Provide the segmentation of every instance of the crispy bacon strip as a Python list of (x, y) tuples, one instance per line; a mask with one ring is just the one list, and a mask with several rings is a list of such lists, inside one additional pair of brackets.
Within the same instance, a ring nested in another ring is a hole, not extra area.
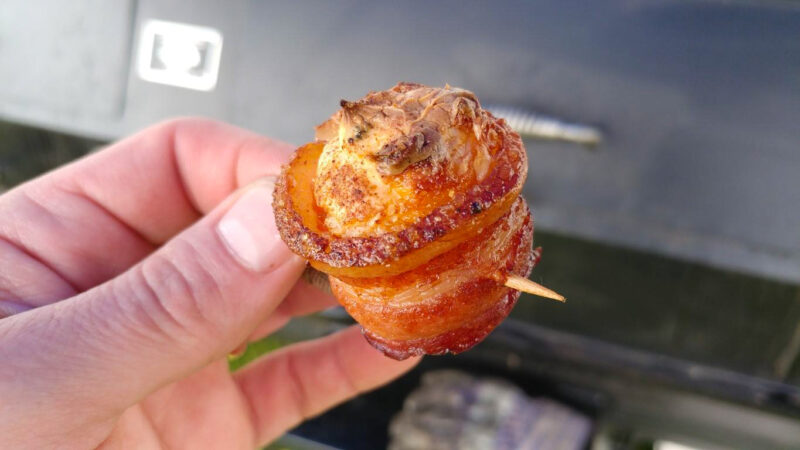
[(473, 94), (457, 88), (434, 88), (402, 82), (388, 91), (374, 92), (355, 102), (342, 101), (342, 109), (317, 129), (318, 141), (299, 148), (277, 182), (273, 204), (281, 237), (294, 252), (308, 259), (315, 268), (329, 275), (333, 293), (351, 315), (363, 326), (366, 339), (389, 356), (400, 359), (415, 355), (464, 351), (479, 342), (509, 313), (520, 293), (503, 285), (509, 275), (527, 277), (535, 262), (531, 250), (533, 225), (528, 208), (519, 195), (527, 173), (527, 158), (520, 138), (501, 120), (484, 111)]

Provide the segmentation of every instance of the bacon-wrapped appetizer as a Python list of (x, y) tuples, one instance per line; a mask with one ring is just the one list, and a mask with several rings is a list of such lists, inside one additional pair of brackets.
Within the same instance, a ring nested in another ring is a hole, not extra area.
[(463, 352), (478, 343), (507, 316), (519, 296), (518, 288), (554, 298), (564, 298), (526, 279), (539, 256), (532, 248), (533, 224), (527, 205), (520, 195), (527, 171), (527, 157), (520, 137), (501, 120), (482, 109), (473, 92), (450, 87), (436, 88), (410, 83), (401, 83), (386, 91), (374, 92), (355, 102), (341, 101), (341, 110), (316, 129), (316, 141), (299, 148), (277, 182), (273, 204), (281, 237), (293, 251), (309, 260), (314, 268), (329, 275), (330, 286), (336, 298), (362, 326), (366, 340), (392, 358), (403, 359), (413, 355)]

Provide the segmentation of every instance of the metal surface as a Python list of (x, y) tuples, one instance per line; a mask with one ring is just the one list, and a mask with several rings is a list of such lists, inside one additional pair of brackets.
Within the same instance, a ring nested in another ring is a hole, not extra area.
[[(572, 121), (600, 126), (608, 138), (596, 152), (575, 151), (557, 143), (528, 142), (532, 170), (525, 194), (532, 203), (540, 227), (778, 279), (800, 282), (800, 150), (800, 126), (800, 87), (796, 75), (800, 70), (800, 6), (792, 2), (728, 2), (679, 0), (574, 2), (557, 0), (485, 2), (417, 2), (397, 4), (360, 1), (332, 2), (181, 1), (49, 2), (5, 2), (1, 13), (0, 116), (92, 136), (114, 138), (169, 116), (193, 114), (216, 117), (298, 144), (310, 139), (312, 127), (334, 111), (340, 98), (356, 98), (368, 90), (385, 88), (400, 80), (463, 86), (475, 91), (484, 102), (519, 107)], [(217, 87), (209, 93), (149, 83), (136, 76), (131, 59), (143, 24), (150, 18), (216, 28), (225, 39)]]
[[(611, 424), (650, 430), (661, 437), (687, 437), (759, 448), (800, 447), (798, 421), (800, 329), (800, 130), (800, 5), (796, 2), (736, 2), (701, 0), (504, 1), (494, 2), (313, 2), (134, 0), (56, 2), (11, 0), (0, 7), (0, 118), (106, 139), (116, 138), (164, 118), (180, 115), (208, 115), (295, 143), (311, 140), (313, 126), (331, 115), (341, 98), (352, 99), (403, 80), (456, 85), (475, 91), (483, 103), (507, 106), (603, 130), (603, 143), (590, 152), (563, 142), (526, 141), (531, 163), (525, 196), (533, 206), (537, 227), (536, 244), (545, 246), (544, 260), (531, 276), (570, 298), (566, 306), (522, 298), (509, 321), (483, 345), (457, 358), (426, 359), (426, 367), (453, 365), (505, 375), (527, 388), (570, 399), (600, 414)], [(224, 42), (216, 85), (204, 92), (149, 82), (139, 76), (134, 63), (145, 22), (162, 20), (216, 29)], [(352, 424), (353, 414), (368, 413), (355, 425), (368, 442), (385, 442), (385, 423), (415, 382), (413, 376), (387, 390), (355, 401), (301, 429), (341, 433), (342, 442), (359, 434), (333, 423)], [(46, 168), (17, 145), (19, 133), (1, 128), (0, 184), (12, 185), (33, 173), (7, 170), (18, 164)], [(62, 161), (83, 153), (90, 146), (55, 145), (59, 159), (37, 153), (45, 162)], [(36, 136), (32, 148), (53, 143)]]
[(118, 123), (128, 113), (125, 107), (126, 85), (129, 74), (133, 0), (78, 0), (67, 3), (56, 0), (4, 0), (0, 9), (0, 115), (31, 123), (51, 124), (72, 131), (82, 131), (82, 123), (92, 123), (96, 129), (91, 134), (106, 134), (101, 131), (110, 124)]
[(563, 141), (583, 145), (590, 148), (599, 145), (602, 141), (602, 132), (596, 128), (586, 125), (563, 122), (563, 120), (547, 116), (523, 109), (499, 105), (483, 105), (497, 117), (505, 119), (509, 126), (524, 139), (528, 138), (552, 141)]

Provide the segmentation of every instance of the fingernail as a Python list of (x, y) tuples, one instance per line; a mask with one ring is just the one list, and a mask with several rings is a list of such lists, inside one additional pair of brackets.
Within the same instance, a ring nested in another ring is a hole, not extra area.
[(257, 272), (268, 272), (289, 261), (299, 258), (290, 251), (282, 241), (277, 229), (272, 208), (272, 196), (275, 185), (275, 177), (265, 177), (248, 187), (225, 214), (217, 225), (217, 232), (234, 258), (246, 269)]

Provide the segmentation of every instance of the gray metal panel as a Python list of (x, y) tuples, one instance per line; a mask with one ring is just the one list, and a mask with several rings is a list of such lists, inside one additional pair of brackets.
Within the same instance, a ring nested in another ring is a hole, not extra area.
[(0, 8), (0, 114), (29, 116), (66, 123), (77, 117), (90, 117), (96, 120), (118, 119), (122, 115), (128, 70), (131, 26), (130, 15), (132, 4), (131, 0), (77, 0), (67, 3), (57, 0), (5, 0)]
[(244, 24), (245, 40), (259, 43), (258, 57), (242, 58), (234, 121), (298, 143), (311, 138), (310, 126), (325, 119), (341, 97), (356, 98), (368, 89), (382, 89), (401, 79), (437, 84), (449, 83), (474, 89), (484, 102), (515, 105), (601, 125), (607, 132), (606, 144), (592, 153), (560, 144), (528, 143), (532, 166), (525, 192), (533, 204), (539, 226), (742, 271), (800, 281), (800, 182), (795, 175), (800, 169), (800, 129), (793, 120), (800, 115), (800, 85), (792, 74), (800, 73), (800, 10), (767, 5), (733, 5), (708, 2), (581, 2), (543, 1), (488, 3), (437, 2), (418, 8), (404, 4), (354, 2), (285, 4), (252, 3)]
[[(134, 38), (135, 45), (139, 45), (139, 34), (144, 23), (151, 19), (157, 19), (211, 27), (221, 32), (224, 42), (220, 65), (219, 79), (215, 91), (203, 92), (147, 82), (132, 73), (128, 86), (128, 93), (126, 119), (122, 125), (122, 133), (131, 132), (165, 118), (184, 115), (196, 115), (213, 117), (234, 122), (234, 103), (240, 76), (240, 66), (243, 60), (258, 56), (260, 43), (246, 41), (240, 31), (245, 14), (247, 4), (243, 1), (210, 1), (190, 2), (178, 0), (166, 1), (139, 1), (136, 18), (137, 29)], [(251, 86), (255, 90), (259, 87)]]
[(299, 144), (312, 138), (312, 127), (336, 109), (339, 97), (356, 98), (368, 90), (385, 88), (402, 79), (438, 84), (447, 82), (474, 90), (485, 103), (519, 106), (574, 121), (599, 125), (607, 133), (605, 143), (593, 152), (557, 143), (528, 142), (532, 170), (524, 192), (533, 205), (539, 227), (786, 280), (800, 281), (800, 138), (800, 82), (800, 6), (787, 2), (726, 2), (675, 0), (639, 1), (615, 0), (584, 2), (557, 0), (482, 2), (306, 2), (141, 0), (134, 20), (137, 28), (147, 19), (162, 19), (213, 27), (222, 32), (225, 40), (218, 86), (210, 94), (154, 84), (130, 76), (122, 119), (58, 115), (5, 105), (0, 110), (6, 116), (93, 135), (119, 136), (165, 117), (189, 113), (217, 117)]

